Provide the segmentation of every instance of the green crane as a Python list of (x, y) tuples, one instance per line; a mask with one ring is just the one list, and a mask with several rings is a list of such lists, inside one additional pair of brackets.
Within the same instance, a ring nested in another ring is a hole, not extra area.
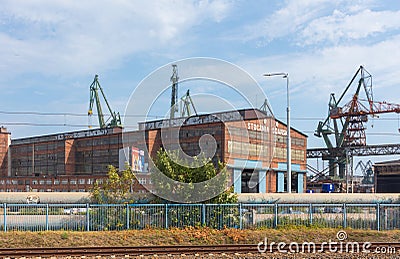
[[(338, 100), (333, 93), (330, 95), (328, 115), (324, 122), (320, 121), (314, 135), (318, 137), (323, 137), (325, 143), (332, 156), (324, 158), (329, 161), (329, 172), (330, 176), (335, 176), (335, 164), (339, 165), (339, 177), (343, 178), (345, 173), (346, 165), (346, 155), (341, 148), (351, 146), (366, 146), (366, 141), (365, 128), (363, 124), (367, 121), (367, 114), (371, 113), (359, 103), (359, 97), (361, 89), (363, 89), (367, 98), (367, 101), (371, 106), (373, 102), (372, 87), (372, 76), (365, 70), (363, 66), (360, 66), (345, 89)], [(343, 105), (342, 101), (352, 85), (356, 82), (357, 76), (359, 76), (359, 78), (355, 93), (350, 102), (341, 107), (338, 105)], [(334, 135), (333, 141), (328, 137)], [(341, 149), (341, 152), (336, 152)]]
[[(96, 103), (97, 112), (99, 123), (100, 128), (117, 127), (121, 127), (122, 125), (121, 121), (120, 114), (113, 111), (112, 110), (106, 98), (103, 90), (98, 81), (98, 75), (95, 75), (94, 80), (90, 86), (90, 102), (89, 106), (88, 115), (91, 116), (93, 115), (93, 105), (95, 101)], [(102, 96), (105, 102), (110, 113), (110, 117), (106, 120), (104, 118), (104, 114), (103, 114), (100, 100), (99, 91), (97, 90), (100, 90)]]
[[(338, 100), (332, 93), (329, 103), (329, 112), (325, 121), (320, 121), (314, 135), (318, 137), (323, 137), (325, 143), (331, 154), (324, 159), (329, 160), (330, 174), (331, 176), (335, 175), (335, 164), (339, 164), (339, 177), (343, 178), (345, 172), (346, 162), (346, 147), (366, 146), (366, 134), (364, 125), (368, 120), (368, 116), (378, 117), (377, 114), (390, 113), (400, 113), (400, 105), (391, 103), (374, 101), (372, 87), (372, 75), (361, 65)], [(357, 85), (356, 90), (349, 102), (343, 104), (343, 100), (346, 94), (350, 92), (349, 88), (353, 85)], [(329, 138), (330, 134), (334, 136), (333, 141)], [(361, 94), (365, 95), (364, 99), (360, 98)], [(359, 77), (358, 84), (356, 78)]]
[(194, 105), (194, 103), (190, 95), (190, 91), (188, 90), (187, 89), (186, 95), (181, 98), (182, 104), (183, 102), (181, 109), (181, 117), (190, 117), (192, 113), (191, 114), (191, 109), (190, 107), (191, 105), (196, 116), (198, 115), (196, 109)]

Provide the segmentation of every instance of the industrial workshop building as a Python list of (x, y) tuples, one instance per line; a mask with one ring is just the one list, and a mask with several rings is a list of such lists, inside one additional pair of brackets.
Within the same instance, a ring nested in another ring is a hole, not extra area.
[[(11, 140), (10, 135), (5, 128), (1, 128), (0, 137), (0, 192), (5, 191), (73, 192), (88, 191), (95, 181), (102, 181), (107, 175), (108, 165), (119, 167), (127, 160), (136, 171), (137, 182), (134, 188), (139, 192), (145, 192), (144, 184), (151, 189), (152, 185), (148, 165), (148, 156), (154, 158), (159, 148), (174, 149), (180, 146), (186, 154), (192, 156), (200, 154), (200, 142), (204, 151), (215, 150), (213, 161), (221, 161), (227, 164), (232, 176), (232, 182), (236, 193), (286, 192), (286, 125), (263, 112), (257, 109), (244, 109), (237, 111), (231, 111), (193, 116), (185, 118), (166, 119), (139, 123), (138, 131), (124, 132), (118, 127), (70, 132)], [(306, 156), (307, 136), (292, 128), (292, 192), (304, 192), (306, 185)], [(130, 151), (127, 159), (122, 151)]]
[(377, 193), (400, 193), (400, 160), (393, 160), (391, 161), (379, 162), (374, 164), (375, 185), (375, 189)]

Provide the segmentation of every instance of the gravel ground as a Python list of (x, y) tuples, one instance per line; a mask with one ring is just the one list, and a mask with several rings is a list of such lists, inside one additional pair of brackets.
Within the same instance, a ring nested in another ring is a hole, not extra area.
[[(390, 254), (382, 255), (384, 254), (350, 253), (339, 253), (335, 254), (325, 253), (308, 254), (304, 253), (289, 254), (281, 253), (274, 253), (270, 254), (239, 254), (233, 255), (229, 254), (223, 255), (225, 254), (193, 255), (184, 255), (162, 256), (144, 256), (139, 258), (144, 258), (148, 259), (153, 258), (165, 259), (180, 258), (190, 259), (195, 258), (217, 258), (236, 259), (240, 259), (244, 258), (248, 259), (257, 258), (292, 259), (314, 258), (334, 259), (340, 259), (344, 258), (353, 259), (373, 259), (377, 258), (390, 259), (400, 259), (400, 254)], [(126, 258), (125, 256), (121, 258)]]
[[(340, 259), (373, 259), (377, 258), (381, 259), (400, 259), (400, 253), (392, 254), (361, 253), (317, 253), (313, 254), (305, 253), (296, 253), (292, 254), (288, 253), (274, 253), (254, 254), (251, 253), (247, 254), (213, 254), (201, 255), (197, 254), (185, 255), (186, 254), (178, 255), (166, 255), (160, 256), (156, 255), (148, 256), (124, 256), (122, 257), (118, 256), (104, 257), (100, 256), (90, 257), (62, 257), (65, 258), (97, 259), (108, 258), (113, 258), (117, 259), (122, 258), (126, 259), (127, 258), (154, 259), (173, 259), (178, 258), (182, 259), (203, 258), (217, 258), (236, 259), (240, 259), (244, 258), (248, 259), (257, 258), (285, 259), (304, 259), (309, 258)], [(50, 257), (50, 259), (60, 259), (60, 257)], [(41, 259), (41, 257), (32, 257), (36, 259)], [(13, 258), (3, 258), (6, 259), (15, 259)], [(27, 259), (29, 258), (23, 257)]]

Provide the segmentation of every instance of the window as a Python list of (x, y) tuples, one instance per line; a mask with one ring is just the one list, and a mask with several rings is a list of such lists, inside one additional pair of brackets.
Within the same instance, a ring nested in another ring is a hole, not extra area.
[(246, 169), (242, 172), (241, 181), (242, 182), (241, 191), (243, 193), (259, 193), (258, 172), (252, 170)]

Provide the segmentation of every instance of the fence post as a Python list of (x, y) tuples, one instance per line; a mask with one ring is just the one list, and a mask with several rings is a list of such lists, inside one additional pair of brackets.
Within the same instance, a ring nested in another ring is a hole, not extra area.
[(168, 229), (168, 204), (165, 204), (165, 229)]
[(4, 232), (7, 232), (7, 204), (5, 203), (3, 204), (4, 216)]
[(277, 228), (278, 224), (278, 204), (275, 204), (274, 209), (274, 228)]
[(380, 204), (378, 203), (375, 205), (377, 206), (376, 209), (376, 218), (377, 226), (377, 230), (380, 231)]
[(46, 231), (50, 230), (49, 229), (49, 204), (46, 204)]
[(309, 205), (309, 217), (310, 227), (313, 223), (313, 208), (311, 202)]
[(206, 208), (205, 206), (207, 205), (203, 204), (202, 205), (202, 227), (205, 227), (206, 221)]
[(90, 231), (90, 220), (89, 216), (90, 218), (89, 209), (89, 205), (87, 202), (86, 207), (86, 230), (89, 231)]
[(240, 202), (239, 204), (239, 229), (243, 229), (243, 219), (242, 221), (243, 215), (242, 205)]
[(126, 230), (129, 230), (130, 226), (130, 213), (129, 204), (126, 204)]
[(346, 228), (347, 228), (347, 210), (346, 203), (344, 203), (343, 206), (343, 227)]

